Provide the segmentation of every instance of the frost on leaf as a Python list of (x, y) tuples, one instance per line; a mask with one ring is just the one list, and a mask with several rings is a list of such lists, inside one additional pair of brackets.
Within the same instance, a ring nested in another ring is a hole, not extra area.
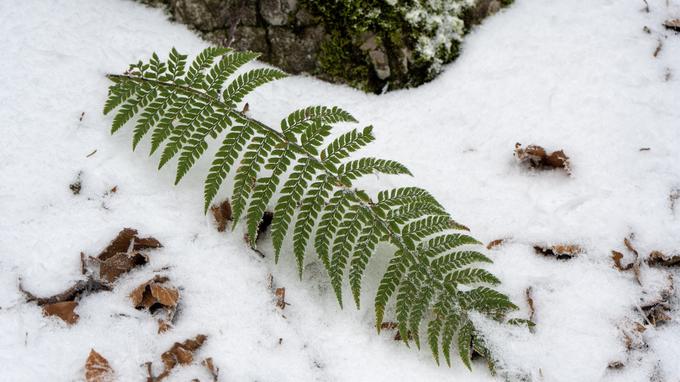
[(114, 373), (107, 359), (93, 349), (91, 349), (85, 365), (85, 382), (110, 382), (114, 380), (113, 375)]

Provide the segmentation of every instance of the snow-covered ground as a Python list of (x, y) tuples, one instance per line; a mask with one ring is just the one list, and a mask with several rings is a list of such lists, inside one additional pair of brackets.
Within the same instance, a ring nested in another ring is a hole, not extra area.
[[(427, 349), (409, 349), (386, 334), (377, 337), (372, 325), (372, 287), (363, 292), (363, 308), (340, 310), (317, 264), (309, 264), (303, 283), (296, 279), (294, 261), (286, 253), (278, 266), (246, 249), (239, 233), (217, 233), (210, 218), (202, 214), (202, 179), (209, 164), (204, 160), (175, 188), (172, 168), (158, 172), (142, 150), (130, 152), (130, 130), (110, 137), (110, 118), (100, 114), (108, 85), (104, 73), (123, 71), (128, 64), (155, 51), (163, 55), (173, 46), (192, 55), (207, 45), (183, 26), (170, 23), (161, 11), (123, 0), (0, 0), (0, 343), (0, 381), (82, 381), (84, 361), (91, 347), (107, 357), (121, 382), (145, 380), (144, 361), (155, 361), (173, 343), (204, 332), (209, 338), (200, 354), (214, 357), (223, 381), (423, 381), (446, 380), (484, 381), (492, 378), (480, 362), (470, 374), (457, 360), (452, 368), (437, 367)], [(680, 298), (671, 297), (673, 320), (643, 333), (647, 347), (627, 352), (621, 328), (626, 321), (643, 321), (636, 306), (660, 289), (668, 269), (641, 267), (641, 287), (632, 274), (614, 270), (610, 250), (626, 252), (622, 239), (631, 235), (643, 258), (652, 250), (680, 252), (680, 200), (672, 211), (669, 195), (680, 186), (680, 36), (662, 28), (663, 20), (680, 16), (679, 0), (649, 0), (649, 14), (640, 0), (518, 0), (510, 8), (491, 18), (467, 37), (461, 57), (433, 82), (419, 88), (376, 96), (299, 75), (265, 86), (248, 98), (252, 115), (273, 124), (296, 108), (316, 104), (340, 105), (374, 128), (378, 139), (367, 152), (402, 161), (417, 176), (413, 179), (386, 177), (364, 184), (372, 191), (389, 186), (416, 183), (432, 191), (482, 242), (510, 237), (506, 244), (489, 251), (505, 292), (528, 314), (525, 290), (531, 286), (537, 325), (533, 334), (526, 329), (481, 325), (508, 375), (536, 381), (677, 381), (680, 377)], [(95, 256), (122, 227), (133, 227), (162, 241), (164, 248), (151, 254), (151, 264), (120, 279), (114, 291), (88, 296), (79, 305), (80, 322), (71, 328), (56, 319), (42, 317), (40, 308), (23, 300), (16, 281), (22, 277), (25, 288), (43, 296), (59, 292), (80, 278), (79, 251)], [(182, 291), (182, 308), (173, 331), (156, 335), (156, 323), (148, 314), (134, 310), (126, 295), (162, 267)], [(573, 176), (558, 172), (532, 172), (518, 166), (512, 154), (516, 142), (564, 150), (571, 159)], [(586, 252), (567, 262), (535, 255), (533, 243), (576, 243)], [(273, 273), (275, 286), (285, 286), (288, 306), (282, 313), (274, 307), (272, 292), (266, 287), (268, 273)], [(171, 380), (209, 379), (206, 371), (198, 366), (180, 370)], [(68, 188), (82, 170), (82, 193), (74, 196)], [(606, 368), (614, 360), (626, 365), (617, 371)], [(660, 39), (664, 47), (652, 57)], [(119, 192), (104, 196), (115, 185)]]

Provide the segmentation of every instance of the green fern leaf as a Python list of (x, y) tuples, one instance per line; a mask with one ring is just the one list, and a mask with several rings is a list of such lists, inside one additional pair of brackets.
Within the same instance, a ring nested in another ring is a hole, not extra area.
[[(271, 226), (272, 240), (275, 252), (275, 261), (277, 263), (285, 235), (291, 222), (296, 207), (300, 204), (305, 190), (317, 171), (322, 170), (316, 161), (302, 157), (290, 176), (281, 191), (281, 195), (274, 210), (274, 215)], [(302, 270), (301, 264), (298, 264), (300, 278)]]
[(361, 131), (354, 129), (342, 135), (331, 142), (320, 154), (321, 160), (328, 164), (335, 165), (339, 164), (341, 159), (346, 158), (351, 153), (371, 142), (375, 139), (372, 133), (373, 126), (367, 126)]
[(409, 256), (402, 250), (397, 250), (390, 262), (380, 282), (376, 296), (375, 301), (376, 327), (379, 333), (382, 324), (386, 306), (390, 298), (394, 293), (401, 280), (402, 276), (406, 270)]
[(298, 216), (294, 228), (294, 252), (300, 276), (301, 278), (305, 254), (307, 244), (311, 237), (312, 228), (326, 201), (332, 189), (331, 179), (326, 175), (323, 174), (318, 177), (316, 182), (313, 183), (302, 202)]
[(284, 78), (287, 76), (284, 72), (274, 69), (264, 68), (249, 71), (240, 75), (232, 82), (229, 85), (223, 94), (223, 99), (229, 104), (235, 104), (240, 102), (245, 96), (258, 87), (272, 81)]
[(235, 223), (233, 227), (235, 228), (237, 222), (245, 208), (251, 192), (257, 181), (257, 175), (263, 165), (268, 157), (273, 147), (273, 138), (268, 134), (261, 136), (255, 136), (246, 149), (245, 153), (235, 176), (232, 198), (232, 215)]
[(354, 251), (350, 266), (349, 278), (353, 297), (358, 310), (360, 306), (360, 295), (362, 278), (370, 257), (373, 253), (381, 237), (385, 233), (382, 226), (377, 223), (372, 215), (367, 213), (365, 217), (367, 221), (361, 233)]
[(257, 230), (262, 218), (264, 212), (274, 193), (279, 182), (280, 177), (285, 173), (288, 167), (295, 158), (294, 152), (288, 148), (289, 144), (285, 143), (280, 147), (275, 148), (272, 153), (270, 159), (265, 168), (273, 171), (269, 177), (259, 179), (254, 189), (252, 201), (247, 212), (247, 232), (252, 246), (255, 246), (255, 241), (257, 237)]
[(235, 109), (235, 105), (258, 86), (286, 76), (276, 69), (253, 69), (228, 80), (244, 65), (257, 57), (257, 53), (233, 51), (225, 48), (209, 48), (200, 53), (187, 68), (187, 57), (172, 48), (165, 63), (154, 52), (148, 62), (137, 61), (124, 75), (107, 75), (112, 82), (104, 107), (105, 114), (115, 111), (111, 127), (113, 133), (137, 117), (132, 136), (133, 149), (151, 131), (151, 155), (163, 145), (158, 168), (178, 155), (176, 182), (180, 181), (207, 151), (210, 140), (226, 134), (212, 161), (204, 186), (204, 212), (208, 208), (235, 166), (231, 196), (234, 228), (245, 211), (247, 234), (253, 247), (261, 217), (268, 205), (273, 204), (272, 238), (277, 262), (291, 224), (293, 252), (301, 278), (307, 248), (310, 241), (328, 273), (335, 294), (342, 307), (342, 285), (347, 272), (354, 302), (359, 308), (363, 274), (378, 245), (384, 242), (393, 255), (379, 283), (374, 301), (377, 331), (393, 296), (399, 331), (405, 343), (413, 341), (419, 348), (421, 326), (427, 326), (427, 342), (437, 363), (441, 352), (450, 366), (450, 349), (456, 337), (463, 363), (469, 368), (471, 348), (484, 356), (492, 369), (494, 359), (467, 316), (472, 310), (499, 320), (516, 307), (504, 294), (488, 287), (500, 283), (493, 274), (474, 265), (491, 261), (471, 246), (481, 245), (472, 236), (451, 232), (468, 229), (453, 220), (440, 203), (427, 191), (416, 187), (402, 187), (379, 192), (376, 201), (365, 191), (352, 188), (352, 181), (371, 174), (410, 174), (406, 167), (395, 161), (369, 157), (342, 162), (373, 140), (372, 126), (351, 130), (334, 138), (321, 150), (331, 134), (333, 123), (357, 121), (348, 112), (336, 107), (314, 106), (295, 111), (282, 120), (279, 131)]
[(331, 239), (339, 228), (340, 223), (346, 211), (350, 204), (350, 194), (342, 190), (337, 190), (328, 202), (323, 211), (320, 222), (317, 228), (314, 244), (317, 254), (326, 268), (330, 275), (332, 271), (329, 256)]
[(337, 107), (314, 106), (298, 110), (292, 113), (285, 119), (281, 121), (281, 128), (284, 135), (287, 135), (301, 132), (302, 130), (309, 122), (316, 121), (322, 124), (330, 124), (340, 122), (352, 122), (356, 123), (357, 121), (351, 114)]
[(252, 128), (248, 125), (237, 125), (232, 128), (225, 138), (215, 157), (210, 169), (204, 185), (204, 212), (207, 212), (210, 204), (219, 190), (220, 186), (226, 177), (246, 142), (251, 138), (254, 132)]

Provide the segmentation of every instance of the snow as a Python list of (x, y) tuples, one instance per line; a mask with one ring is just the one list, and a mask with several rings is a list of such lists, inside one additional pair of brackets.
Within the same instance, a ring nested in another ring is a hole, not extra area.
[[(372, 264), (360, 310), (339, 308), (318, 263), (308, 264), (303, 282), (298, 281), (290, 252), (275, 266), (268, 246), (264, 260), (245, 248), (240, 233), (218, 233), (202, 211), (202, 179), (209, 164), (205, 159), (175, 188), (173, 169), (156, 172), (156, 161), (147, 159), (146, 147), (130, 152), (131, 130), (109, 136), (110, 118), (100, 114), (108, 84), (103, 74), (123, 71), (130, 62), (173, 47), (194, 55), (207, 45), (183, 26), (168, 22), (163, 12), (128, 1), (82, 0), (0, 1), (0, 106), (0, 379), (9, 381), (82, 380), (84, 360), (92, 347), (108, 359), (120, 381), (145, 380), (144, 361), (160, 366), (160, 354), (176, 342), (203, 333), (209, 338), (200, 355), (213, 357), (224, 381), (364, 381), (450, 380), (483, 381), (493, 379), (479, 362), (470, 374), (457, 360), (451, 368), (436, 366), (427, 350), (410, 349), (373, 330), (371, 303), (383, 259)], [(662, 28), (663, 20), (680, 16), (678, 0), (648, 0), (650, 13), (643, 12), (644, 2), (600, 0), (519, 1), (487, 21), (465, 39), (462, 55), (433, 82), (415, 89), (374, 96), (299, 75), (265, 86), (248, 98), (252, 115), (272, 124), (299, 107), (321, 103), (341, 106), (375, 129), (377, 140), (366, 152), (405, 163), (417, 177), (383, 177), (362, 183), (371, 192), (391, 186), (418, 184), (428, 189), (483, 242), (509, 237), (506, 244), (489, 251), (493, 271), (503, 282), (502, 287), (522, 309), (517, 316), (528, 316), (525, 289), (532, 286), (537, 326), (534, 333), (478, 320), (511, 380), (523, 377), (548, 381), (624, 381), (677, 380), (680, 376), (680, 331), (677, 295), (671, 299), (673, 321), (642, 333), (649, 348), (627, 352), (620, 326), (629, 321), (642, 321), (636, 307), (646, 294), (660, 293), (667, 270), (641, 266), (641, 287), (631, 273), (613, 269), (610, 250), (627, 253), (622, 239), (634, 232), (634, 244), (643, 257), (655, 249), (669, 253), (680, 251), (680, 206), (671, 211), (669, 194), (680, 185), (680, 36)], [(71, 327), (41, 315), (40, 308), (23, 300), (17, 281), (36, 294), (49, 295), (62, 290), (79, 278), (79, 251), (95, 256), (122, 227), (133, 227), (162, 241), (164, 248), (151, 254), (151, 264), (120, 279), (114, 290), (85, 297), (78, 308), (80, 323)], [(133, 309), (126, 295), (165, 266), (165, 272), (182, 290), (182, 307), (174, 330), (158, 336), (154, 318)], [(511, 157), (515, 142), (540, 144), (550, 150), (563, 149), (571, 159), (573, 174), (527, 171)], [(566, 262), (535, 255), (534, 243), (578, 243), (586, 253)], [(278, 312), (265, 282), (271, 272), (276, 286), (284, 286), (289, 307)], [(170, 380), (209, 379), (206, 371), (196, 366), (178, 371)], [(72, 195), (68, 186), (82, 170), (81, 195)], [(620, 360), (627, 365), (619, 370), (607, 370), (608, 362)], [(660, 38), (664, 45), (656, 58), (652, 56)], [(104, 196), (115, 185), (119, 192)]]

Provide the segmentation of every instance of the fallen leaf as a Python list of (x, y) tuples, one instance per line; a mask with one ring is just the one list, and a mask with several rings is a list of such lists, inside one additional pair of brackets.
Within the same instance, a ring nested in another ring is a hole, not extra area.
[(281, 309), (285, 309), (286, 304), (285, 299), (285, 288), (276, 288), (275, 292), (276, 300), (276, 306)]
[(111, 257), (112, 257), (119, 253), (131, 253), (136, 251), (140, 251), (148, 249), (153, 249), (162, 247), (162, 244), (156, 239), (152, 237), (143, 238), (139, 238), (137, 230), (129, 228), (125, 228), (118, 233), (118, 235), (111, 242), (97, 257), (100, 261), (104, 261)]
[(107, 359), (93, 349), (91, 349), (85, 365), (85, 378), (86, 382), (108, 382), (113, 381), (113, 375), (114, 373)]
[(647, 261), (650, 266), (656, 265), (660, 265), (668, 267), (680, 265), (680, 255), (674, 255), (668, 256), (659, 251), (652, 251), (649, 256)]
[(670, 30), (672, 30), (676, 32), (680, 32), (680, 19), (670, 19), (668, 20), (667, 20), (663, 23), (664, 27)]
[(527, 164), (531, 168), (543, 170), (547, 170), (560, 168), (565, 170), (570, 176), (571, 170), (568, 156), (564, 152), (563, 150), (558, 150), (548, 154), (546, 150), (542, 147), (537, 145), (530, 145), (523, 149), (520, 143), (516, 143), (515, 148), (515, 155), (521, 163)]
[(613, 361), (608, 364), (608, 368), (611, 369), (620, 369), (624, 367), (625, 365), (620, 361)]
[(217, 228), (218, 232), (223, 232), (226, 230), (227, 222), (232, 220), (232, 213), (231, 206), (228, 200), (225, 200), (219, 204), (215, 204), (211, 207), (211, 211), (214, 218), (217, 224)]
[(152, 314), (163, 312), (165, 317), (158, 320), (158, 332), (162, 333), (170, 329), (180, 298), (179, 290), (170, 283), (168, 278), (163, 276), (157, 276), (152, 279), (140, 285), (129, 294), (135, 308), (140, 310), (147, 309)]
[(74, 301), (66, 301), (62, 302), (58, 302), (47, 304), (43, 306), (43, 315), (48, 316), (57, 316), (65, 322), (71, 325), (77, 323), (79, 316), (75, 313), (75, 309), (78, 305), (78, 303)]
[(101, 283), (89, 277), (87, 280), (79, 280), (71, 287), (70, 287), (63, 292), (57, 294), (49, 297), (38, 297), (24, 289), (20, 279), (19, 290), (25, 295), (27, 303), (34, 301), (40, 306), (41, 306), (58, 302), (73, 301), (78, 298), (81, 297), (84, 292), (93, 293), (102, 290), (112, 290), (109, 286)]
[(487, 243), (489, 244), (485, 247), (489, 250), (501, 245), (507, 240), (505, 239), (497, 239)]
[(535, 315), (535, 309), (533, 295), (533, 287), (529, 287), (525, 290), (525, 294), (527, 302), (529, 309), (529, 321), (533, 323), (535, 323), (534, 317)]
[(612, 250), (612, 258), (614, 262), (617, 269), (621, 271), (625, 271), (629, 270), (633, 267), (634, 263), (630, 263), (624, 266), (622, 265), (621, 260), (623, 259), (624, 255), (620, 252)]
[(213, 379), (213, 382), (217, 382), (218, 380), (219, 370), (220, 369), (215, 366), (212, 358), (208, 357), (201, 362), (202, 365), (207, 368)]
[(583, 253), (583, 249), (580, 246), (572, 244), (558, 244), (550, 246), (540, 245), (534, 245), (534, 249), (536, 253), (541, 254), (545, 256), (554, 257), (559, 260), (568, 260), (578, 255), (579, 254)]
[[(159, 381), (165, 378), (169, 375), (173, 368), (177, 366), (178, 364), (184, 366), (193, 362), (193, 353), (201, 347), (208, 337), (204, 335), (199, 335), (192, 339), (188, 339), (181, 343), (175, 342), (172, 347), (161, 355), (161, 359), (164, 365), (164, 371), (155, 378), (150, 375), (153, 381)], [(149, 364), (149, 374), (151, 369)]]
[(110, 257), (100, 263), (99, 274), (100, 278), (110, 283), (114, 282), (122, 275), (137, 267), (144, 265), (148, 263), (148, 255), (138, 252), (129, 254), (124, 252), (120, 252)]

